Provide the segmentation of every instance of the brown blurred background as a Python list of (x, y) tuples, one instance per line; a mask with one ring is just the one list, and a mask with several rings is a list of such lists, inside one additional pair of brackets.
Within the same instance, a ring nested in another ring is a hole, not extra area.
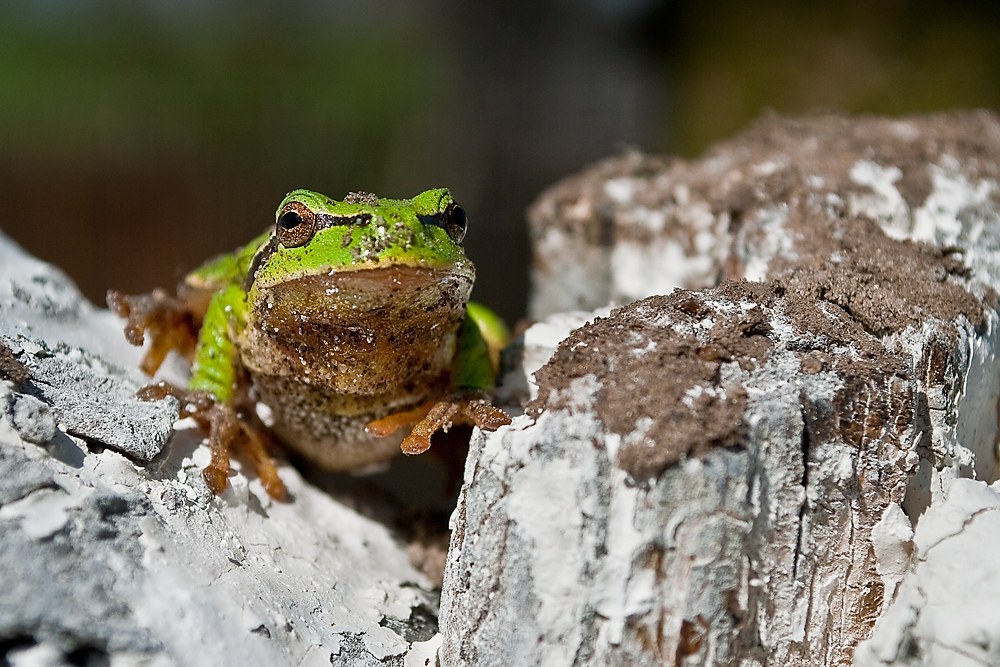
[(354, 0), (341, 2), (257, 0), (9, 0), (0, 4), (0, 227), (33, 253), (64, 268), (98, 304), (109, 286), (135, 292), (169, 284), (213, 254), (233, 249), (273, 222), (274, 207), (288, 190), (303, 186), (337, 197), (355, 189), (406, 198), (427, 187), (449, 186), (470, 213), (469, 254), (480, 270), (475, 296), (514, 321), (525, 312), (529, 250), (522, 212), (543, 187), (591, 162), (628, 146), (691, 157), (769, 109), (788, 115), (823, 110), (898, 114), (951, 108), (1000, 106), (1000, 3), (982, 1), (884, 0), (825, 2), (707, 0), (520, 0), (464, 3), (457, 0)]

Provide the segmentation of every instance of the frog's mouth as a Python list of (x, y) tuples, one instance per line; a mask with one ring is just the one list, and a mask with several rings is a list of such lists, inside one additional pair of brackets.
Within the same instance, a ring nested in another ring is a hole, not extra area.
[(306, 276), (252, 292), (247, 326), (241, 341), (241, 359), (254, 372), (282, 375), (312, 375), (312, 380), (336, 390), (357, 393), (381, 393), (387, 385), (430, 374), (446, 372), (454, 353), (456, 332), (463, 319), (473, 277), (450, 270), (402, 266), (395, 266)]

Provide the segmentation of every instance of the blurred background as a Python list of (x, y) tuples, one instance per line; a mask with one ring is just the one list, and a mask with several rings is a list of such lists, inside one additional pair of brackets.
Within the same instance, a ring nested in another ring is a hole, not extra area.
[(1000, 3), (983, 0), (860, 0), (837, 2), (682, 0), (353, 0), (322, 2), (262, 0), (4, 0), (0, 5), (0, 227), (31, 252), (64, 268), (99, 305), (110, 286), (134, 293), (172, 284), (207, 257), (233, 249), (273, 223), (274, 208), (288, 190), (304, 186), (337, 198), (357, 189), (402, 199), (430, 187), (448, 186), (471, 214), (467, 250), (480, 271), (475, 296), (513, 322), (525, 313), (529, 252), (523, 211), (545, 186), (630, 145), (649, 152), (695, 157), (711, 142), (731, 135), (767, 109), (793, 115), (822, 110), (898, 114), (956, 107), (1000, 107)]

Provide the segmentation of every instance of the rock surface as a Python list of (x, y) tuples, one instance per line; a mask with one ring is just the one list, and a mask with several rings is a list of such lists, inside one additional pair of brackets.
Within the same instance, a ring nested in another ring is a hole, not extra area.
[(435, 650), (436, 598), (427, 579), (410, 566), (404, 546), (381, 524), (366, 518), (303, 481), (291, 466), (279, 467), (293, 501), (274, 504), (257, 481), (234, 473), (228, 492), (217, 498), (206, 489), (199, 471), (209, 460), (199, 432), (181, 421), (168, 444), (176, 414), (176, 402), (142, 403), (132, 396), (145, 380), (135, 370), (141, 352), (126, 345), (117, 318), (86, 303), (64, 275), (27, 255), (0, 235), (0, 388), (0, 653), (10, 665), (422, 665)]
[[(603, 163), (547, 191), (529, 214), (536, 245), (534, 315), (640, 300), (578, 329), (534, 375), (536, 398), (511, 427), (475, 437), (456, 514), (442, 598), (442, 665), (604, 665), (609, 664), (850, 665), (856, 645), (865, 664), (968, 664), (958, 659), (992, 661), (1000, 635), (980, 606), (1000, 609), (984, 589), (955, 594), (947, 585), (925, 588), (922, 579), (949, 565), (925, 546), (945, 534), (922, 526), (954, 517), (952, 544), (966, 547), (965, 570), (948, 580), (956, 584), (992, 577), (992, 540), (981, 537), (997, 492), (983, 484), (997, 478), (998, 325), (996, 289), (1000, 288), (1000, 123), (984, 112), (897, 119), (827, 116), (797, 121), (768, 119), (695, 161), (668, 163), (634, 154)], [(940, 508), (974, 483), (977, 501)], [(946, 623), (934, 620), (938, 604), (957, 616)], [(968, 632), (954, 632), (971, 613)]]
[[(135, 392), (149, 381), (137, 370), (141, 351), (125, 343), (118, 320), (108, 312), (96, 309), (84, 299), (64, 274), (53, 267), (29, 257), (5, 236), (0, 237), (0, 371), (14, 363), (19, 367), (23, 386), (24, 395), (39, 399), (50, 408), (67, 433), (108, 446), (141, 461), (149, 461), (160, 452), (170, 435), (177, 412), (177, 401), (142, 402), (135, 397)], [(27, 397), (17, 404), (28, 405)]]

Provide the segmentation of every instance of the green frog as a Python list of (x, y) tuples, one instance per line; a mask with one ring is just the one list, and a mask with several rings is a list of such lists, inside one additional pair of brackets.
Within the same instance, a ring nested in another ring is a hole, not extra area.
[(285, 490), (269, 453), (268, 431), (259, 417), (258, 401), (270, 409), (270, 430), (314, 464), (330, 470), (351, 470), (386, 461), (401, 450), (412, 455), (428, 450), (432, 434), (463, 420), (491, 431), (511, 422), (508, 416), (490, 403), (500, 351), (508, 336), (504, 323), (490, 310), (469, 300), (476, 271), (462, 249), (468, 218), (447, 189), (433, 189), (406, 200), (383, 199), (367, 193), (351, 193), (341, 202), (305, 189), (289, 193), (277, 209), (275, 226), (241, 249), (208, 262), (187, 276), (173, 296), (162, 290), (134, 297), (110, 290), (107, 303), (125, 322), (126, 338), (139, 346), (147, 333), (152, 340), (141, 367), (153, 375), (171, 349), (192, 360), (192, 375), (185, 391), (162, 383), (145, 388), (140, 395), (151, 400), (171, 393), (182, 399), (181, 416), (193, 416), (208, 432), (212, 460), (202, 473), (208, 486), (216, 494), (227, 488), (230, 448), (239, 447), (253, 459), (265, 488), (273, 497), (284, 498)]

